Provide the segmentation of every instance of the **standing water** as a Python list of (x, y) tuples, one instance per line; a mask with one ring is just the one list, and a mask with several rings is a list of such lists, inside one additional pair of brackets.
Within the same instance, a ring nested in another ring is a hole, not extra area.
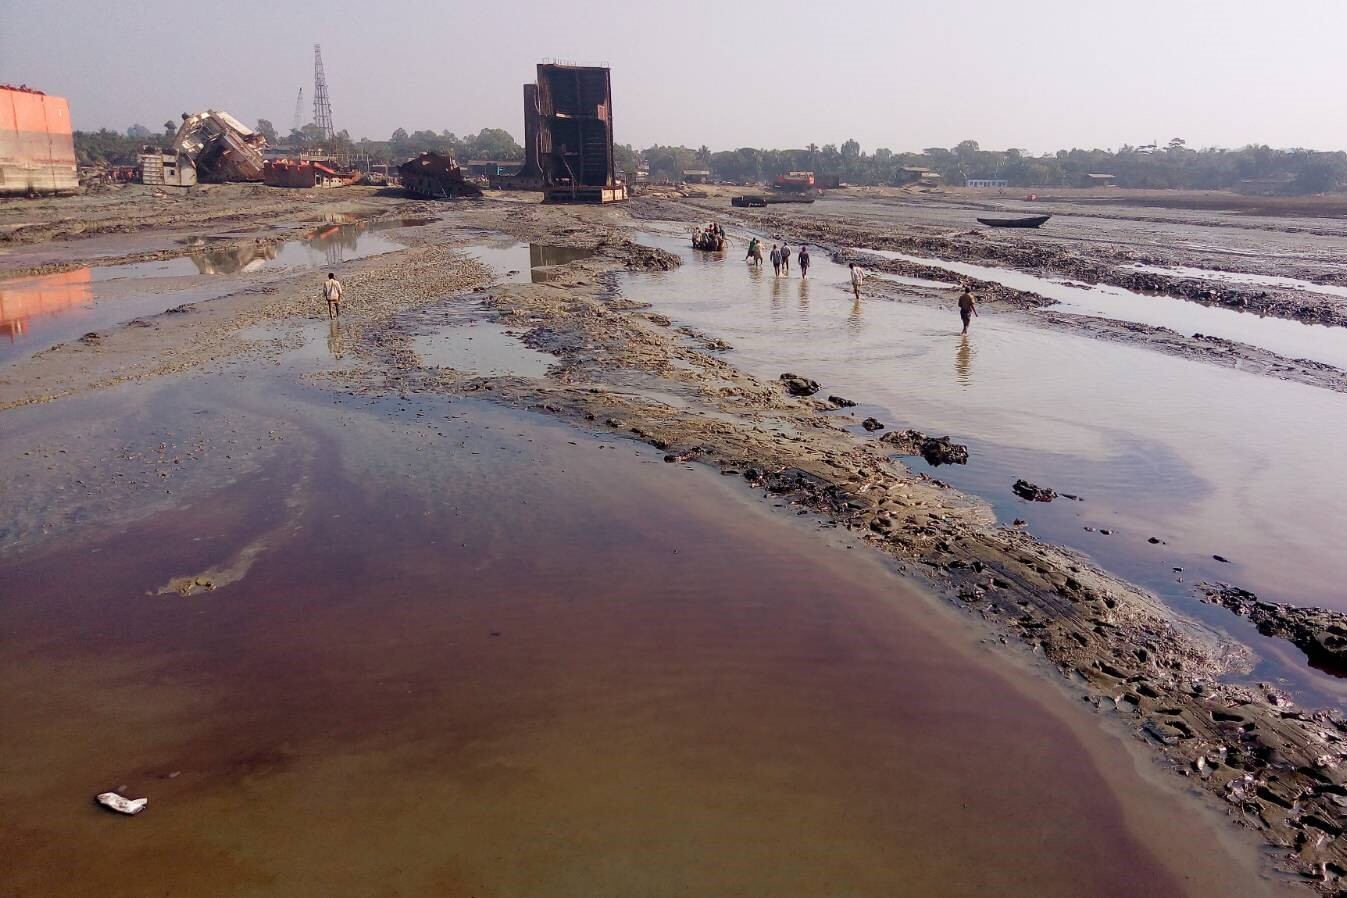
[[(1234, 617), (1199, 604), (1189, 590), (1202, 579), (1234, 582), (1269, 600), (1347, 610), (1347, 553), (1341, 551), (1341, 534), (1347, 531), (1347, 456), (1338, 450), (1347, 440), (1347, 395), (1040, 328), (990, 313), (974, 320), (969, 337), (961, 338), (953, 294), (947, 311), (921, 304), (852, 298), (845, 269), (818, 253), (808, 281), (747, 267), (737, 259), (693, 252), (678, 238), (653, 233), (643, 240), (680, 255), (685, 264), (674, 272), (623, 274), (624, 293), (731, 343), (735, 363), (766, 379), (790, 370), (820, 380), (826, 390), (860, 401), (857, 418), (873, 413), (892, 429), (915, 428), (969, 444), (969, 466), (942, 467), (936, 476), (990, 501), (1004, 523), (1023, 517), (1040, 537), (1084, 550), (1118, 574), (1153, 589), (1184, 611), (1235, 628)], [(1019, 477), (1083, 499), (1023, 503), (1009, 489)]]

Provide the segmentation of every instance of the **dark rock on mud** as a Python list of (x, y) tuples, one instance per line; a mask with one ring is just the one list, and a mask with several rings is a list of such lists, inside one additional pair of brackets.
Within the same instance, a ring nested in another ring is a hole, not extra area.
[(1042, 502), (1051, 502), (1057, 495), (1054, 490), (1036, 485), (1021, 479), (1013, 484), (1012, 489), (1015, 494), (1029, 501)]
[(790, 373), (783, 373), (779, 378), (791, 395), (798, 396), (809, 396), (819, 392), (820, 386), (816, 381)]
[(1263, 635), (1287, 640), (1305, 652), (1310, 661), (1347, 669), (1347, 614), (1322, 608), (1303, 608), (1262, 601), (1252, 592), (1225, 584), (1203, 584), (1204, 601), (1222, 606), (1251, 621)]
[(827, 401), (837, 408), (842, 408), (853, 407), (857, 405), (857, 402), (835, 395), (830, 395)]
[(884, 429), (885, 425), (872, 417), (867, 417), (862, 423), (862, 427), (867, 431), (872, 432)]
[(900, 455), (921, 455), (930, 465), (937, 466), (944, 464), (968, 464), (968, 451), (965, 445), (953, 443), (949, 436), (930, 437), (919, 431), (909, 430), (890, 433), (881, 437), (881, 441), (892, 445)]

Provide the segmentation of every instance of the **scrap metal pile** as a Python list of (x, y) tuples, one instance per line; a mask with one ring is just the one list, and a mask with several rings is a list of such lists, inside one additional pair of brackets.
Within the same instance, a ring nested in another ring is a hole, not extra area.
[(431, 152), (425, 152), (399, 166), (400, 183), (408, 193), (414, 196), (433, 199), (468, 197), (479, 197), (482, 189), (466, 180), (460, 168), (452, 157)]
[(266, 145), (266, 139), (260, 134), (248, 128), (228, 113), (212, 110), (200, 113), (183, 116), (183, 122), (174, 139), (172, 147), (180, 161), (184, 160), (196, 169), (197, 180), (204, 182), (243, 181), (262, 181), (264, 162), (262, 151)]

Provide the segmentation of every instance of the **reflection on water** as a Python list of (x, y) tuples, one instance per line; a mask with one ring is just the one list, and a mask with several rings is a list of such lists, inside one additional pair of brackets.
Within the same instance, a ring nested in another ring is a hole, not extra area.
[[(939, 477), (989, 500), (1004, 522), (1024, 517), (1040, 537), (1083, 549), (1121, 575), (1150, 587), (1188, 613), (1203, 613), (1190, 594), (1191, 584), (1206, 579), (1237, 583), (1270, 600), (1347, 609), (1347, 553), (1340, 549), (1347, 528), (1347, 395), (1068, 334), (1038, 329), (1005, 316), (985, 315), (967, 338), (961, 338), (953, 295), (948, 309), (866, 299), (863, 317), (846, 287), (847, 271), (820, 256), (810, 274), (817, 297), (806, 317), (778, 301), (780, 291), (794, 291), (799, 282), (776, 281), (765, 291), (736, 264), (698, 265), (693, 259), (669, 273), (624, 273), (622, 289), (674, 318), (729, 341), (737, 364), (766, 379), (794, 370), (872, 408), (862, 410), (896, 426), (949, 435), (970, 445), (970, 465), (940, 470)], [(1085, 497), (1086, 502), (1021, 503), (1009, 488), (1020, 477)], [(677, 239), (647, 236), (642, 241), (687, 256)], [(1213, 553), (1232, 559), (1231, 565), (1215, 562)]]
[(592, 257), (595, 250), (587, 248), (532, 243), (527, 244), (506, 238), (482, 241), (463, 248), (464, 252), (496, 271), (505, 283), (545, 283), (554, 277), (549, 268)]
[(346, 351), (344, 337), (341, 331), (341, 326), (339, 320), (332, 317), (329, 321), (329, 329), (327, 339), (327, 344), (329, 352), (333, 358), (338, 360), (343, 359)]
[(974, 352), (972, 343), (968, 335), (961, 335), (956, 353), (955, 364), (957, 381), (964, 386), (972, 386), (972, 363)]
[(36, 277), (0, 281), (0, 333), (13, 343), (28, 334), (34, 319), (59, 315), (77, 315), (93, 303), (90, 268), (83, 268), (78, 270)]
[(424, 364), (489, 376), (515, 375), (529, 377), (542, 377), (556, 360), (552, 356), (524, 345), (517, 336), (501, 325), (484, 321), (475, 321), (468, 324), (451, 325), (413, 338), (413, 349)]
[(157, 314), (181, 304), (221, 295), (233, 289), (225, 284), (155, 284), (156, 279), (226, 276), (252, 272), (271, 265), (302, 268), (330, 268), (347, 261), (402, 249), (403, 245), (378, 232), (426, 224), (428, 219), (399, 219), (371, 222), (347, 215), (281, 244), (263, 241), (241, 242), (231, 239), (189, 238), (181, 243), (200, 248), (187, 256), (110, 266), (94, 266), (53, 275), (0, 280), (0, 333), (9, 339), (0, 343), (0, 362), (26, 356), (89, 331), (126, 323), (134, 318)]
[(894, 251), (856, 248), (858, 252), (937, 267), (1020, 290), (1034, 292), (1059, 302), (1049, 308), (1066, 313), (1110, 318), (1168, 328), (1186, 335), (1200, 333), (1257, 346), (1288, 357), (1315, 360), (1347, 370), (1347, 328), (1324, 326), (1211, 306), (1180, 299), (1149, 295), (1109, 285), (1081, 285), (1042, 277), (1011, 269), (915, 256)]
[(257, 270), (276, 257), (278, 251), (276, 245), (260, 243), (252, 245), (234, 245), (212, 249), (208, 249), (190, 256), (199, 273), (205, 275), (226, 275)]

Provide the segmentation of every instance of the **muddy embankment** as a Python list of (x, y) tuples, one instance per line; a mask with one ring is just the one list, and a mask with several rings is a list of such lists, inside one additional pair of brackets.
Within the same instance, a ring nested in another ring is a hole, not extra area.
[[(902, 235), (882, 228), (855, 224), (824, 216), (792, 216), (777, 212), (757, 213), (736, 210), (731, 217), (768, 232), (790, 234), (806, 241), (838, 249), (859, 246), (892, 250), (944, 259), (1005, 266), (1039, 274), (1047, 274), (1183, 299), (1202, 304), (1323, 325), (1347, 326), (1347, 305), (1332, 296), (1266, 289), (1135, 270), (1125, 267), (1137, 263), (1162, 264), (1166, 262), (1128, 251), (1091, 249), (1092, 255), (1062, 247), (1009, 238), (992, 241), (975, 232), (954, 236)], [(725, 209), (715, 210), (723, 218)]]
[[(253, 224), (270, 224), (287, 217), (308, 218), (330, 214), (369, 212), (403, 198), (395, 192), (368, 187), (353, 187), (327, 191), (291, 190), (255, 184), (202, 185), (191, 188), (156, 188), (133, 183), (107, 193), (60, 198), (46, 198), (0, 203), (0, 249), (99, 236), (162, 230), (210, 229)], [(8, 271), (6, 277), (22, 272)]]
[[(896, 463), (879, 441), (861, 442), (843, 428), (849, 421), (822, 413), (836, 404), (790, 393), (786, 382), (761, 382), (719, 359), (713, 336), (684, 331), (606, 287), (605, 271), (615, 264), (642, 264), (618, 253), (608, 259), (571, 263), (568, 274), (544, 284), (495, 287), (483, 302), (496, 321), (522, 334), (526, 343), (558, 357), (548, 378), (490, 377), (421, 365), (412, 346), (417, 322), (398, 322), (364, 345), (371, 370), (332, 374), (335, 383), (353, 391), (476, 395), (634, 437), (666, 451), (668, 461), (697, 461), (739, 478), (800, 513), (814, 513), (857, 534), (930, 587), (1048, 661), (1095, 707), (1122, 715), (1175, 772), (1227, 804), (1232, 814), (1282, 850), (1280, 865), (1332, 889), (1347, 869), (1347, 846), (1338, 837), (1347, 820), (1347, 721), (1334, 712), (1299, 710), (1275, 687), (1246, 688), (1221, 681), (1222, 674), (1243, 664), (1241, 653), (1210, 642), (1138, 589), (1117, 580), (1077, 555), (996, 523), (986, 507)], [(540, 219), (536, 238), (551, 236)]]

